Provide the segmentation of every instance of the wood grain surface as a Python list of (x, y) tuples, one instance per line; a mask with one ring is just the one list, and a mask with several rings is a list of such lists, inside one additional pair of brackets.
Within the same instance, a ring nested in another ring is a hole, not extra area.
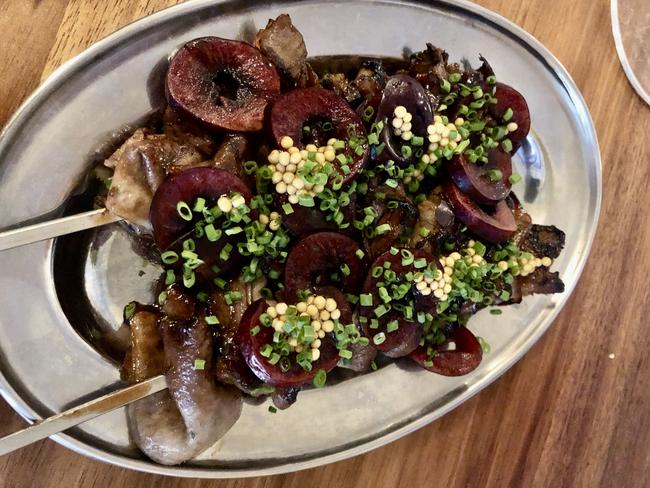
[[(589, 105), (598, 133), (603, 160), (604, 194), (600, 224), (593, 251), (579, 285), (551, 329), (523, 359), (493, 385), (440, 420), (400, 440), (365, 455), (317, 469), (273, 477), (226, 481), (183, 480), (132, 472), (88, 459), (46, 440), (0, 459), (0, 487), (247, 487), (436, 487), (642, 487), (650, 484), (650, 299), (646, 288), (650, 267), (650, 191), (650, 110), (632, 91), (618, 62), (611, 34), (608, 0), (482, 0), (478, 2), (517, 23), (544, 43), (569, 70)], [(177, 2), (171, 0), (1, 0), (0, 9), (0, 126), (4, 123), (24, 98), (56, 67), (97, 40), (129, 22)], [(23, 428), (25, 422), (0, 399), (0, 435)]]

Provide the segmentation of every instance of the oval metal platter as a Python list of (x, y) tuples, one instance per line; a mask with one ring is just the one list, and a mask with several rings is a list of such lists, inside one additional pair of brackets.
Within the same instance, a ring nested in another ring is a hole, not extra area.
[[(601, 192), (601, 171), (597, 137), (585, 103), (568, 73), (547, 49), (526, 32), (492, 12), (464, 1), (405, 2), (389, 1), (278, 2), (210, 1), (187, 2), (133, 23), (101, 41), (57, 70), (21, 107), (0, 137), (0, 229), (44, 220), (89, 206), (84, 196), (74, 198), (91, 166), (107, 153), (106, 141), (115, 141), (164, 104), (163, 79), (169, 55), (184, 42), (205, 35), (248, 39), (271, 18), (287, 11), (302, 32), (311, 56), (347, 54), (399, 57), (430, 42), (449, 50), (451, 60), (467, 59), (477, 64), (479, 52), (491, 62), (499, 79), (520, 89), (530, 105), (533, 131), (515, 159), (520, 173), (526, 176), (516, 192), (537, 223), (554, 224), (567, 232), (567, 246), (555, 265), (566, 285), (565, 294), (531, 297), (496, 316), (483, 311), (470, 320), (470, 328), (492, 346), (479, 368), (465, 377), (447, 378), (393, 362), (369, 374), (341, 379), (323, 389), (302, 392), (295, 406), (272, 416), (264, 404), (246, 404), (240, 420), (219, 443), (189, 464), (173, 467), (157, 465), (145, 458), (129, 440), (124, 410), (116, 410), (53, 438), (59, 443), (85, 455), (128, 468), (177, 476), (220, 478), (280, 473), (317, 466), (357, 455), (390, 442), (442, 416), (498, 378), (536, 342), (553, 321), (574, 288), (586, 260), (597, 225)], [(151, 285), (160, 271), (146, 260), (146, 254), (120, 225), (113, 226), (0, 253), (0, 386), (2, 395), (21, 415), (30, 421), (48, 416), (120, 386), (115, 352), (125, 345), (120, 326), (123, 305), (133, 299), (152, 300)]]

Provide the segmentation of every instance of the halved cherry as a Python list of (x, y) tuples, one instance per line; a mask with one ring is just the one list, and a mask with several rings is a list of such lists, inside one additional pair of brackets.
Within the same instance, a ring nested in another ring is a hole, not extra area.
[(254, 47), (244, 42), (224, 39), (216, 37), (204, 37), (186, 43), (174, 56), (170, 63), (166, 81), (168, 99), (171, 106), (214, 128), (235, 131), (257, 131), (263, 128), (265, 110), (270, 99), (280, 92), (280, 78), (274, 66)]
[(394, 136), (394, 130), (391, 123), (394, 117), (394, 111), (397, 106), (404, 106), (412, 116), (411, 125), (411, 131), (415, 136), (427, 137), (427, 128), (433, 119), (433, 111), (430, 98), (427, 92), (419, 82), (407, 75), (395, 75), (390, 77), (384, 89), (382, 99), (378, 108), (376, 121), (384, 121), (384, 127), (381, 133), (381, 138), (386, 147), (378, 157), (378, 161), (385, 161), (392, 160), (401, 165), (409, 164), (415, 157), (413, 151), (409, 157), (405, 157), (402, 153), (401, 146), (408, 141), (402, 140), (400, 136)]
[[(515, 122), (518, 126), (517, 130), (507, 135), (513, 146), (512, 153), (514, 154), (529, 132), (530, 128), (530, 112), (526, 101), (522, 94), (509, 85), (497, 82), (495, 96), (497, 103), (490, 106), (490, 112), (492, 116), (496, 118), (499, 124), (504, 124), (508, 122)], [(501, 120), (508, 109), (512, 109), (512, 118), (508, 121)]]
[[(481, 165), (472, 163), (462, 154), (454, 156), (448, 165), (448, 170), (452, 179), (458, 188), (479, 204), (495, 204), (507, 197), (510, 192), (511, 186), (509, 179), (512, 174), (512, 164), (510, 156), (506, 153), (497, 149), (493, 149), (488, 152), (488, 163)], [(490, 174), (495, 171), (499, 171), (502, 176), (494, 181)]]
[[(332, 219), (328, 220), (327, 215), (316, 206), (312, 207), (306, 207), (299, 204), (292, 204), (293, 213), (282, 215), (282, 223), (293, 235), (298, 237), (320, 231), (335, 231), (339, 230), (338, 225)], [(354, 219), (357, 206), (356, 203), (356, 193), (350, 194), (350, 204), (340, 209), (344, 217), (344, 222), (350, 222)], [(277, 207), (281, 208), (284, 204), (288, 203), (288, 197), (285, 193), (281, 195), (276, 193), (274, 197)], [(345, 230), (341, 230), (342, 233), (351, 235), (355, 233), (355, 229), (350, 226)]]
[[(290, 251), (285, 265), (284, 278), (285, 292), (288, 300), (294, 300), (299, 290), (308, 290), (315, 286), (322, 286), (333, 285), (338, 287), (345, 293), (357, 293), (363, 280), (366, 266), (365, 259), (359, 258), (357, 254), (360, 249), (358, 243), (349, 237), (335, 232), (318, 232), (301, 239)], [(337, 274), (340, 280), (337, 284), (331, 277), (333, 273)], [(346, 273), (341, 272), (342, 265), (346, 268)]]
[[(321, 146), (326, 145), (328, 139), (333, 138), (345, 141), (349, 139), (351, 132), (360, 137), (366, 137), (366, 130), (361, 120), (355, 111), (340, 97), (332, 91), (321, 88), (314, 87), (292, 90), (282, 95), (274, 102), (271, 112), (271, 128), (273, 136), (279, 146), (282, 137), (287, 136), (291, 137), (296, 147), (302, 147), (310, 142)], [(339, 169), (344, 183), (352, 180), (364, 166), (368, 155), (368, 148), (366, 144), (364, 151), (359, 155), (346, 145), (346, 154), (352, 158), (352, 162), (349, 166), (350, 172), (346, 174)], [(304, 130), (305, 126), (310, 129), (307, 135)]]
[[(279, 364), (272, 364), (260, 352), (265, 345), (273, 343), (274, 328), (260, 324), (260, 315), (265, 312), (267, 305), (266, 300), (260, 299), (249, 306), (245, 312), (240, 323), (238, 334), (242, 354), (251, 371), (260, 379), (270, 385), (286, 388), (302, 385), (312, 380), (320, 369), (330, 372), (340, 360), (333, 335), (329, 333), (321, 339), (320, 358), (312, 364), (312, 369), (307, 371), (297, 364), (294, 352), (290, 356), (291, 366), (284, 372)], [(259, 327), (259, 331), (254, 336), (252, 331), (254, 327)]]
[[(241, 194), (247, 203), (252, 199), (250, 191), (245, 183), (230, 172), (213, 168), (201, 167), (186, 170), (167, 177), (154, 194), (150, 210), (150, 219), (153, 229), (154, 240), (160, 251), (173, 250), (180, 254), (183, 240), (192, 237), (196, 246), (195, 253), (206, 263), (196, 270), (197, 274), (209, 277), (211, 266), (215, 265), (221, 268), (224, 275), (233, 274), (239, 265), (238, 254), (235, 244), (237, 236), (225, 236), (212, 243), (205, 237), (198, 239), (194, 234), (195, 219), (188, 221), (180, 216), (177, 208), (178, 202), (184, 202), (191, 208), (199, 197), (204, 198), (207, 206), (213, 206), (219, 197), (235, 192)], [(229, 259), (221, 259), (220, 254), (222, 249), (228, 242), (233, 246)]]
[[(385, 263), (390, 263), (390, 268), (399, 278), (409, 272), (418, 272), (413, 263), (404, 265), (401, 252), (394, 255), (389, 251), (377, 257), (372, 265), (363, 286), (362, 293), (371, 295), (373, 302), (369, 305), (360, 305), (359, 312), (360, 317), (365, 317), (366, 321), (361, 324), (364, 334), (371, 339), (371, 344), (386, 355), (393, 358), (405, 356), (417, 348), (422, 334), (422, 327), (416, 320), (417, 312), (435, 313), (437, 300), (433, 295), (424, 296), (413, 288), (407, 296), (414, 301), (413, 320), (407, 320), (402, 312), (392, 309), (386, 313), (377, 317), (376, 309), (384, 303), (380, 295), (378, 283), (383, 280), (383, 275), (373, 277), (373, 270), (377, 268), (385, 268)], [(428, 263), (434, 263), (439, 270), (441, 266), (436, 258), (421, 250), (412, 250), (414, 260), (425, 258)], [(374, 344), (373, 337), (382, 332), (386, 340), (379, 344)], [(395, 331), (387, 332), (387, 324), (396, 320), (399, 326)], [(377, 327), (372, 326), (372, 319), (377, 319), (378, 323)]]
[(428, 359), (426, 346), (420, 346), (415, 350), (409, 354), (409, 357), (421, 366), (429, 371), (446, 376), (461, 376), (469, 373), (478, 367), (482, 359), (482, 349), (480, 344), (474, 335), (465, 326), (459, 326), (448, 338), (448, 340), (455, 343), (455, 350), (444, 350), (441, 345), (431, 359), (431, 365), (426, 364)]
[(499, 243), (504, 241), (511, 237), (516, 232), (517, 228), (513, 213), (505, 201), (501, 201), (492, 207), (481, 207), (473, 201), (465, 194), (451, 181), (448, 181), (443, 184), (443, 191), (446, 198), (451, 206), (454, 213), (455, 217), (465, 224), (475, 235), (493, 243)]

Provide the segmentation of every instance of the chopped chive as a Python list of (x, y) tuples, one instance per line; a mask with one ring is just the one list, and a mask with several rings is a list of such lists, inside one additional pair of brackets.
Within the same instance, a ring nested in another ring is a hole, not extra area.
[(210, 242), (214, 242), (218, 240), (220, 238), (222, 231), (219, 229), (215, 229), (214, 225), (213, 224), (209, 224), (204, 227), (205, 234), (207, 238)]
[(509, 181), (511, 184), (515, 184), (521, 181), (522, 177), (518, 173), (514, 173), (509, 177)]
[(493, 169), (488, 170), (487, 175), (491, 182), (497, 182), (501, 180), (503, 176), (503, 173), (498, 169), (493, 168)]
[(379, 318), (387, 313), (390, 310), (383, 304), (380, 305), (374, 309), (374, 314), (375, 314), (377, 318)]
[(127, 320), (132, 318), (135, 313), (136, 307), (136, 303), (134, 302), (130, 302), (125, 306), (124, 311), (124, 315)]
[(177, 253), (173, 251), (166, 251), (161, 254), (161, 258), (164, 264), (172, 264), (177, 262), (179, 257)]
[(373, 304), (373, 299), (372, 294), (368, 293), (369, 294), (363, 294), (359, 295), (359, 298), (361, 306), (372, 306)]
[(373, 338), (373, 342), (375, 345), (379, 345), (383, 343), (386, 339), (386, 337), (384, 333), (382, 332), (378, 332)]
[(425, 267), (427, 266), (427, 262), (425, 258), (421, 258), (414, 261), (413, 264), (416, 269), (420, 269)]
[(320, 388), (324, 386), (326, 382), (327, 378), (327, 374), (325, 370), (323, 369), (319, 369), (316, 374), (313, 380), (313, 384), (318, 388)]
[(398, 321), (397, 320), (393, 320), (389, 322), (388, 322), (386, 326), (386, 330), (389, 334), (390, 333), (398, 329), (399, 327)]
[(382, 224), (378, 226), (377, 226), (375, 230), (377, 235), (382, 235), (390, 231), (392, 229), (391, 228), (390, 224), (389, 224), (385, 223), (387, 224)]
[(212, 325), (216, 325), (220, 323), (217, 317), (213, 315), (209, 315), (204, 317), (207, 324)]
[(191, 221), (193, 217), (192, 211), (189, 206), (188, 204), (183, 201), (179, 201), (176, 206), (178, 215), (183, 219), (187, 221)]

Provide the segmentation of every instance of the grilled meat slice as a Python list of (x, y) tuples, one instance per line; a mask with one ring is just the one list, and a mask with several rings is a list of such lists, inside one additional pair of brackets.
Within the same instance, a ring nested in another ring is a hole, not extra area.
[(133, 135), (104, 162), (105, 166), (114, 170), (111, 186), (106, 201), (106, 208), (113, 213), (129, 221), (146, 229), (151, 228), (148, 218), (150, 205), (154, 193), (163, 180), (167, 172), (181, 170), (201, 163), (203, 157), (197, 149), (190, 145), (180, 142), (165, 135), (153, 134), (148, 129), (137, 129)]
[(135, 313), (127, 321), (130, 331), (131, 345), (125, 356), (121, 371), (123, 381), (133, 384), (163, 373), (164, 368), (164, 360), (162, 339), (159, 330), (160, 313), (152, 307), (147, 307), (137, 304)]
[(553, 259), (558, 257), (565, 244), (565, 233), (554, 226), (550, 226), (533, 224), (524, 237), (520, 245), (521, 249), (529, 252), (537, 256), (542, 257), (547, 256)]
[(213, 349), (212, 331), (201, 312), (193, 319), (195, 303), (178, 288), (171, 286), (167, 292), (167, 299), (163, 308), (168, 315), (163, 316), (152, 309), (137, 310), (129, 322), (131, 326), (132, 344), (123, 365), (123, 376), (126, 381), (137, 382), (162, 373), (166, 375), (168, 390), (162, 391), (133, 403), (127, 407), (127, 418), (130, 432), (134, 441), (145, 454), (158, 463), (170, 465), (181, 463), (194, 457), (212, 445), (229, 430), (241, 413), (241, 397), (235, 389), (215, 385), (211, 368)]
[(221, 383), (234, 385), (244, 392), (249, 393), (263, 385), (261, 381), (250, 371), (241, 354), (236, 336), (243, 313), (250, 304), (261, 297), (260, 290), (265, 286), (265, 281), (261, 280), (251, 283), (245, 283), (241, 280), (234, 280), (230, 286), (230, 291), (238, 291), (242, 293), (242, 299), (231, 304), (226, 303), (224, 292), (214, 292), (210, 298), (210, 310), (219, 320), (218, 332), (219, 352), (215, 364), (214, 372), (217, 379)]
[(286, 14), (282, 14), (274, 20), (270, 19), (265, 28), (258, 31), (255, 37), (254, 44), (279, 70), (283, 76), (283, 83), (289, 87), (305, 87), (314, 85), (317, 77), (307, 62), (307, 52), (303, 37), (299, 31), (293, 26), (290, 16)]
[(184, 143), (194, 148), (207, 159), (213, 155), (216, 148), (214, 139), (205, 129), (194, 122), (186, 119), (180, 114), (168, 106), (163, 114), (163, 133), (170, 138)]

